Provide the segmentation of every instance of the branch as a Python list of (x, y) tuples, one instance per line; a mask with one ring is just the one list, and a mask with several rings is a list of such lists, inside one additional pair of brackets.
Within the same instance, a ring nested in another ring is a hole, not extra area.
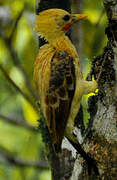
[(17, 53), (12, 46), (12, 40), (15, 30), (16, 32), (17, 26), (19, 21), (22, 16), (24, 9), (23, 9), (18, 16), (15, 22), (12, 30), (11, 35), (9, 38), (6, 38), (4, 33), (1, 29), (0, 34), (1, 38), (3, 39), (6, 45), (10, 52), (12, 59), (13, 62), (16, 67), (20, 70), (23, 75), (25, 82), (30, 92), (33, 96), (33, 97), (37, 102), (38, 100), (38, 98), (32, 87), (30, 83), (30, 81), (26, 73), (22, 67), (19, 60)]
[[(47, 161), (38, 161), (40, 162), (36, 161), (25, 161), (20, 159), (16, 157), (13, 157), (11, 153), (7, 152), (9, 151), (7, 150), (3, 147), (0, 147), (0, 152), (1, 160), (3, 157), (3, 160), (5, 160), (13, 165), (18, 166), (23, 168), (26, 167), (31, 167), (44, 169), (48, 169), (49, 168), (47, 163), (45, 162)], [(2, 160), (0, 161), (4, 162)]]
[(17, 66), (17, 67), (21, 72), (22, 73), (26, 84), (30, 92), (33, 96), (33, 97), (37, 102), (38, 100), (38, 98), (34, 90), (31, 85), (28, 77), (26, 73), (20, 64), (19, 61), (17, 54), (17, 52), (11, 47), (11, 43), (10, 45), (8, 41), (7, 44), (7, 46), (11, 54), (14, 65)]
[(38, 112), (38, 111), (37, 107), (33, 104), (32, 100), (27, 96), (28, 95), (24, 93), (14, 82), (10, 77), (6, 71), (2, 66), (0, 63), (0, 69), (6, 78), (18, 92), (29, 102), (34, 109)]
[(11, 124), (20, 126), (27, 129), (28, 130), (32, 130), (30, 131), (34, 132), (38, 133), (38, 131), (35, 127), (30, 125), (25, 122), (22, 122), (21, 120), (8, 117), (1, 114), (0, 115), (0, 121), (2, 119), (6, 120), (4, 121), (7, 122)]
[(12, 31), (10, 36), (9, 39), (10, 45), (12, 40), (12, 39), (17, 27), (18, 23), (21, 18), (24, 11), (24, 7), (20, 12), (14, 24), (13, 25)]

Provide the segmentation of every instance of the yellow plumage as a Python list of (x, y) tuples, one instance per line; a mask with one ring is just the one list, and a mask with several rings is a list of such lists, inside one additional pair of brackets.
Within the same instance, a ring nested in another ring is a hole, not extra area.
[(74, 120), (79, 110), (80, 105), (83, 94), (87, 94), (94, 91), (97, 87), (97, 83), (94, 81), (88, 82), (83, 79), (82, 73), (79, 61), (78, 55), (75, 48), (69, 39), (65, 34), (72, 24), (80, 19), (86, 18), (86, 15), (82, 14), (71, 14), (61, 9), (51, 9), (44, 11), (39, 14), (36, 19), (35, 28), (38, 32), (39, 36), (44, 37), (49, 44), (47, 44), (41, 47), (37, 56), (34, 71), (34, 78), (37, 89), (40, 102), (50, 133), (52, 136), (54, 145), (57, 152), (60, 150), (62, 140), (64, 135), (73, 141), (77, 142), (76, 138), (73, 136), (74, 124)]

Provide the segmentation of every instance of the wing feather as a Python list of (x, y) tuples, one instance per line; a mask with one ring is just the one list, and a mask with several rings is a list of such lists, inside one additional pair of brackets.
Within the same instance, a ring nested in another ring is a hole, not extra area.
[(49, 129), (53, 139), (55, 145), (56, 151), (59, 151), (61, 146), (62, 138), (63, 140), (64, 133), (68, 118), (72, 101), (74, 95), (75, 87), (75, 70), (73, 60), (71, 56), (65, 51), (57, 51), (51, 60), (50, 71), (50, 77), (49, 86), (46, 92), (45, 98), (46, 108), (46, 118)]

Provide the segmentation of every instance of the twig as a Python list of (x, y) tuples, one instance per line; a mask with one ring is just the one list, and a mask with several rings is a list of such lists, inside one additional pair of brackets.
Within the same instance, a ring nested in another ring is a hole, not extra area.
[(38, 112), (38, 111), (37, 107), (33, 104), (32, 100), (27, 96), (28, 95), (24, 93), (14, 82), (10, 77), (6, 71), (2, 66), (0, 63), (0, 69), (6, 78), (18, 92), (31, 104), (34, 109)]
[(12, 31), (10, 37), (9, 36), (9, 41), (12, 41), (13, 36), (15, 32), (19, 21), (22, 16), (23, 12), (24, 12), (24, 8), (23, 8), (20, 13), (19, 13), (17, 18), (14, 24), (13, 25)]
[(27, 129), (28, 130), (30, 130), (34, 132), (38, 133), (38, 131), (36, 127), (30, 125), (25, 122), (22, 122), (21, 120), (13, 118), (8, 117), (1, 114), (0, 115), (0, 121), (2, 119), (6, 120), (4, 121), (7, 122), (11, 124), (20, 126)]
[(1, 160), (3, 157), (3, 160), (0, 161), (4, 162), (2, 161), (5, 160), (13, 165), (18, 166), (23, 168), (26, 167), (33, 167), (37, 168), (48, 169), (49, 168), (47, 163), (45, 162), (47, 161), (39, 161), (41, 162), (35, 161), (25, 161), (13, 156), (12, 153), (8, 152), (9, 151), (4, 148), (5, 147), (0, 147), (0, 152)]

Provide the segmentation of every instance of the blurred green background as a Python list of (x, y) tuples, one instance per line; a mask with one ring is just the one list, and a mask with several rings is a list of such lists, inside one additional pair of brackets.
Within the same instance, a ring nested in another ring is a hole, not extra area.
[[(38, 38), (36, 34), (33, 30), (35, 17), (35, 0), (0, 0), (0, 180), (50, 180), (50, 172), (44, 158), (44, 147), (40, 133), (35, 129), (38, 125), (37, 121), (39, 118), (37, 114), (37, 108), (36, 101), (37, 99), (36, 92), (33, 80), (33, 70), (34, 64), (38, 50)], [(103, 5), (101, 0), (96, 0), (94, 1), (90, 0), (84, 1), (82, 3), (82, 12), (88, 14), (88, 19), (82, 23), (82, 54), (81, 58), (84, 75), (85, 78), (91, 67), (91, 59), (100, 54), (105, 46), (107, 40), (105, 34), (105, 29), (107, 21)], [(85, 119), (86, 119), (85, 124), (87, 123), (88, 115), (86, 112), (87, 106), (87, 97), (84, 97), (83, 100)], [(78, 4), (78, 0), (72, 2), (72, 9)], [(41, 162), (44, 163), (43, 167), (37, 164)], [(77, 37), (77, 34), (74, 35)]]

